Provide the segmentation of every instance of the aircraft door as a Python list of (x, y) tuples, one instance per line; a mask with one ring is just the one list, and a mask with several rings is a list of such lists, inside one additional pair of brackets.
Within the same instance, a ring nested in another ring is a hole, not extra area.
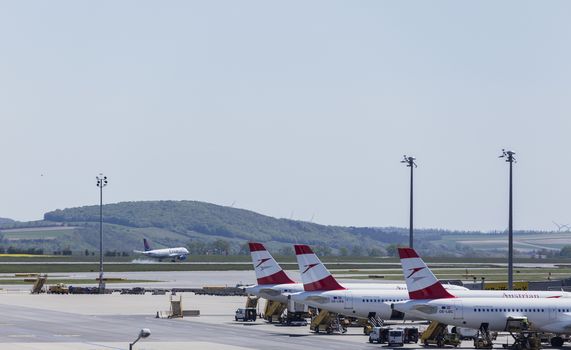
[(351, 291), (347, 291), (345, 294), (345, 299), (344, 308), (347, 309), (353, 309), (353, 297)]
[(454, 310), (454, 314), (453, 318), (456, 319), (463, 319), (463, 306), (462, 301), (454, 301), (454, 305), (453, 306)]
[(556, 308), (550, 307), (548, 309), (549, 316), (549, 320), (555, 320), (557, 317), (557, 313)]

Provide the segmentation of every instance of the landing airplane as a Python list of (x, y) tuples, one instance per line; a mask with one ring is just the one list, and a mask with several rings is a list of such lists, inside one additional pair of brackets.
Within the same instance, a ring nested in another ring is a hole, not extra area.
[[(406, 320), (425, 319), (417, 315), (411, 315), (396, 308), (392, 309), (390, 304), (409, 300), (410, 290), (364, 289), (356, 290), (351, 288), (356, 284), (346, 285), (341, 285), (336, 280), (313, 252), (308, 245), (294, 245), (301, 277), (305, 292), (291, 294), (290, 298), (299, 303), (346, 315), (362, 318), (378, 317), (385, 320)], [(491, 297), (511, 299), (522, 299), (571, 297), (569, 293), (556, 291), (536, 292), (472, 290), (452, 285), (441, 285), (442, 293), (453, 293), (464, 298), (474, 298)], [(424, 268), (413, 268), (409, 274), (411, 279), (417, 278), (415, 274), (421, 272)]]
[(149, 244), (146, 239), (143, 239), (144, 246), (145, 250), (143, 251), (134, 250), (134, 252), (151, 258), (157, 259), (161, 261), (164, 259), (171, 259), (172, 262), (175, 262), (177, 260), (185, 260), (190, 253), (186, 248), (182, 247), (170, 248), (160, 249), (156, 249), (152, 250)]
[[(501, 292), (506, 294), (517, 293), (520, 297), (465, 298), (454, 291), (447, 291), (417, 254), (415, 250), (410, 248), (398, 248), (402, 264), (403, 272), (408, 288), (409, 296), (411, 300), (392, 304), (393, 309), (411, 316), (455, 326), (493, 331), (507, 331), (508, 322), (515, 320), (521, 320), (527, 323), (531, 331), (554, 333), (557, 334), (549, 340), (554, 347), (561, 347), (564, 341), (561, 334), (571, 334), (571, 304), (568, 299), (555, 296), (545, 298), (537, 297), (522, 297), (524, 292)], [(527, 292), (531, 294), (549, 292)]]

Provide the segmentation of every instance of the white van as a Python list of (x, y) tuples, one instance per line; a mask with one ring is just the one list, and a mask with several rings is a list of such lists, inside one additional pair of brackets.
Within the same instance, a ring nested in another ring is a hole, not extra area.
[(404, 331), (401, 329), (390, 329), (388, 333), (388, 346), (404, 346)]

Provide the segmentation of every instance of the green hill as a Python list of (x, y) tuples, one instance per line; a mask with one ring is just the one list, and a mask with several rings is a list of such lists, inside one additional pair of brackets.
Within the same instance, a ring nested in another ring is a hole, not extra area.
[[(103, 209), (104, 215), (104, 239), (109, 250), (122, 250), (126, 247), (136, 248), (141, 246), (142, 237), (147, 237), (156, 247), (186, 245), (190, 242), (211, 242), (217, 239), (227, 240), (234, 253), (240, 249), (240, 245), (250, 240), (260, 241), (277, 248), (299, 242), (337, 250), (344, 247), (350, 250), (370, 249), (375, 248), (380, 250), (388, 244), (405, 242), (406, 237), (400, 228), (389, 232), (376, 229), (319, 225), (313, 223), (284, 219), (278, 219), (246, 210), (193, 201), (149, 201), (145, 202), (126, 202), (105, 205)], [(82, 241), (81, 246), (87, 249), (96, 249), (98, 244), (99, 206), (86, 206), (49, 212), (44, 215), (44, 223), (75, 227), (76, 240)]]
[[(246, 210), (194, 201), (145, 201), (141, 202), (126, 202), (104, 205), (103, 214), (104, 251), (130, 252), (135, 249), (142, 249), (142, 239), (147, 238), (154, 248), (188, 246), (193, 254), (247, 254), (246, 241), (262, 241), (272, 250), (282, 254), (292, 254), (292, 243), (311, 244), (319, 254), (362, 255), (375, 256), (393, 254), (395, 245), (408, 243), (408, 229), (391, 227), (379, 228), (330, 226), (301, 221), (274, 218)], [(94, 252), (99, 250), (99, 206), (86, 206), (47, 212), (42, 221), (18, 222), (11, 220), (0, 221), (0, 253), (5, 251), (20, 252), (32, 249), (41, 249), (46, 253), (60, 252), (72, 250), (77, 254), (85, 251)], [(505, 232), (484, 233), (480, 232), (449, 231), (434, 229), (415, 229), (415, 247), (425, 256), (504, 256), (507, 239)], [(545, 254), (556, 254), (562, 248), (561, 233), (527, 232), (516, 232), (516, 247), (522, 255)]]

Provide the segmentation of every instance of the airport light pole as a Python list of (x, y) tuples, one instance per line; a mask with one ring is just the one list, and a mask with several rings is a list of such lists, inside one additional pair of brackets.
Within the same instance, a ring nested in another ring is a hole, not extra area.
[(137, 338), (136, 339), (136, 340), (129, 344), (129, 350), (132, 350), (134, 345), (140, 340), (140, 339), (149, 337), (151, 334), (151, 333), (150, 329), (146, 328), (142, 329), (141, 329)]
[(102, 196), (103, 198), (103, 189), (108, 183), (107, 177), (100, 173), (99, 176), (96, 176), (97, 182), (97, 186), (99, 187), (100, 193), (100, 232), (99, 267), (99, 292), (104, 294), (105, 285), (103, 279), (103, 246), (102, 241), (103, 237), (102, 233), (103, 221), (102, 209), (103, 205)]
[(400, 163), (405, 163), (407, 167), (410, 167), (410, 201), (409, 234), (409, 247), (413, 249), (413, 169), (417, 167), (414, 157), (408, 157), (404, 154), (404, 159)]
[(499, 158), (505, 158), (505, 161), (510, 163), (509, 168), (509, 211), (508, 234), (508, 290), (513, 290), (513, 185), (512, 187), (513, 181), (513, 163), (517, 162), (514, 156), (516, 153), (509, 150), (502, 149), (502, 155), (499, 156)]

